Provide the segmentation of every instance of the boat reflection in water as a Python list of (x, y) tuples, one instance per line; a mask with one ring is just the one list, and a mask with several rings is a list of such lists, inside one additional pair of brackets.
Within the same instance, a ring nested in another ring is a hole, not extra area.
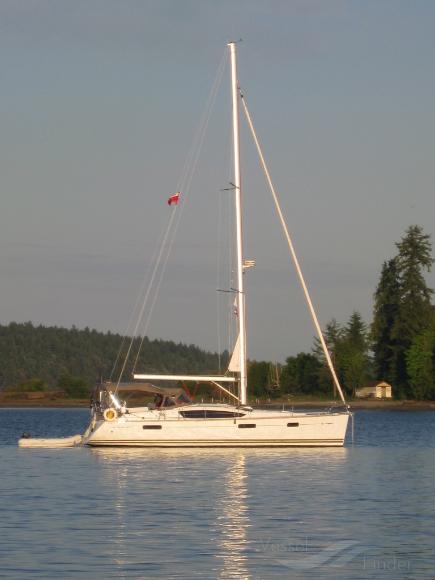
[(218, 573), (220, 578), (235, 577), (249, 578), (249, 572), (247, 566), (247, 560), (248, 530), (250, 525), (247, 501), (248, 497), (246, 463), (247, 458), (244, 452), (234, 454), (234, 459), (228, 467), (224, 474), (224, 492), (216, 498), (215, 508), (216, 512), (217, 552), (215, 558), (222, 563)]
[[(115, 567), (119, 573), (140, 573), (152, 576), (169, 576), (182, 569), (192, 577), (251, 578), (258, 566), (276, 560), (277, 554), (264, 549), (265, 538), (275, 538), (282, 523), (283, 516), (287, 511), (286, 535), (291, 534), (291, 516), (297, 503), (302, 500), (292, 492), (293, 483), (301, 474), (337, 471), (337, 486), (341, 467), (346, 465), (347, 448), (315, 449), (274, 449), (265, 454), (264, 450), (248, 449), (142, 449), (94, 448), (90, 452), (97, 462), (101, 462), (99, 488), (104, 490), (104, 496), (113, 496), (113, 503), (110, 507), (112, 526), (107, 538)], [(288, 497), (283, 497), (282, 488), (275, 490), (274, 471), (281, 482), (283, 477), (288, 480)], [(255, 526), (251, 520), (253, 512), (256, 520)]]

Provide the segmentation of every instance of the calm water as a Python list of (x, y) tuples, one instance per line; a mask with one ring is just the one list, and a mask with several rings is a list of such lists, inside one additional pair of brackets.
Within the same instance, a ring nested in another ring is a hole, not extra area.
[(35, 450), (18, 449), (15, 442), (25, 429), (35, 436), (62, 436), (84, 431), (88, 416), (87, 410), (32, 410), (0, 409), (0, 577), (13, 578), (315, 578), (345, 579), (386, 578), (435, 578), (435, 412), (357, 412), (355, 427), (355, 443), (342, 449), (232, 450), (104, 450), (93, 449)]

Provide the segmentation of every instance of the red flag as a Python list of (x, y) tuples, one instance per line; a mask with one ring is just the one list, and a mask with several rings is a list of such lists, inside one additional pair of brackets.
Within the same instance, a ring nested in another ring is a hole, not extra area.
[(167, 200), (168, 205), (172, 205), (173, 204), (177, 205), (179, 201), (179, 198), (181, 194), (180, 192), (176, 192), (176, 193), (169, 197), (168, 202)]

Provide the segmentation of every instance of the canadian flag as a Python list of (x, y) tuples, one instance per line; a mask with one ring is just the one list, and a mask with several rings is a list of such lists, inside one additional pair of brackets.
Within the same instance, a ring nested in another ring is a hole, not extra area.
[(170, 205), (174, 204), (176, 205), (178, 204), (181, 193), (182, 192), (176, 192), (176, 193), (170, 196), (167, 202), (169, 206)]

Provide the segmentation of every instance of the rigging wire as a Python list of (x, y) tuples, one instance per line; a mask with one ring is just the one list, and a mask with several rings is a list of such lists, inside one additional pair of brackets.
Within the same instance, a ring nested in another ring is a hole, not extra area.
[(188, 200), (191, 189), (191, 185), (201, 153), (203, 146), (205, 137), (211, 117), (217, 94), (224, 72), (225, 54), (219, 66), (217, 74), (211, 90), (197, 131), (194, 140), (196, 143), (196, 149), (191, 156), (191, 163), (185, 172), (184, 201), (178, 214), (163, 263), (148, 315), (141, 333), (142, 336), (135, 359), (133, 370), (133, 374), (136, 367), (145, 336), (147, 332), (159, 291), (166, 269), (167, 265), (181, 220), (183, 212)]
[[(224, 218), (229, 231), (231, 231), (232, 225), (232, 198), (233, 187), (220, 190), (228, 193), (225, 206), (219, 194), (218, 207), (217, 250), (216, 271), (216, 288), (219, 289), (225, 287), (232, 288), (232, 253), (231, 236), (224, 237)], [(226, 351), (231, 355), (232, 344), (231, 335), (231, 331), (233, 320), (233, 299), (232, 295), (226, 292), (224, 308), (225, 314), (223, 332), (221, 326), (221, 319), (222, 301), (221, 292), (216, 291), (216, 300), (217, 334), (219, 371), (221, 372), (222, 358), (222, 336)], [(231, 183), (232, 179), (232, 171), (233, 143), (231, 126), (228, 129), (226, 153), (226, 165), (228, 168), (227, 183)], [(224, 268), (229, 269), (225, 273), (223, 276)]]
[[(216, 268), (216, 287), (217, 289), (221, 287), (220, 282), (220, 274), (221, 254), (222, 232), (222, 224), (223, 220), (222, 209), (222, 202), (221, 195), (218, 195), (218, 215), (217, 238)], [(216, 306), (217, 328), (217, 342), (218, 364), (218, 370), (221, 374), (221, 339), (220, 316), (220, 299), (219, 292), (216, 292)]]
[(294, 264), (303, 290), (310, 313), (320, 341), (335, 385), (343, 402), (346, 406), (346, 401), (329, 352), (308, 290), (293, 243), (286, 224), (279, 202), (278, 197), (270, 176), (253, 124), (244, 96), (239, 88), (241, 100), (247, 121), (255, 144), (266, 179), (270, 189), (277, 213), (285, 236), (287, 241)]
[(162, 241), (168, 228), (168, 224), (165, 230), (162, 230), (159, 238), (159, 242), (155, 248), (151, 259), (148, 264), (145, 274), (142, 281), (140, 289), (137, 295), (136, 301), (131, 313), (128, 323), (122, 338), (121, 344), (118, 350), (117, 355), (110, 374), (110, 382), (112, 379), (114, 374), (122, 353), (125, 344), (130, 334), (134, 319), (137, 319), (137, 311), (141, 300), (144, 294), (146, 285), (151, 269), (152, 264), (155, 264), (159, 247), (161, 247)]
[(226, 55), (226, 50), (221, 60), (198, 127), (194, 137), (192, 146), (186, 158), (180, 179), (178, 180), (177, 191), (183, 191), (184, 203), (180, 206), (175, 206), (162, 242), (149, 284), (142, 303), (134, 330), (117, 383), (118, 387), (127, 364), (139, 328), (143, 322), (145, 309), (152, 292), (152, 287), (157, 276), (158, 283), (152, 297), (151, 306), (141, 333), (141, 338), (135, 358), (133, 372), (136, 367), (158, 294), (178, 229), (185, 205), (188, 199), (192, 182), (200, 156), (204, 141), (219, 87), (221, 83), (225, 67)]
[(135, 372), (138, 361), (143, 344), (154, 309), (156, 302), (164, 276), (168, 262), (174, 240), (174, 236), (172, 236), (161, 266), (156, 286), (154, 290), (153, 295), (146, 319), (145, 318), (145, 323), (141, 331), (141, 338), (133, 364), (132, 373)]
[(213, 105), (220, 85), (225, 68), (227, 57), (227, 51), (225, 50), (218, 66), (216, 74), (206, 101), (206, 104), (202, 113), (190, 148), (185, 160), (181, 174), (177, 184), (177, 191), (182, 190), (182, 186), (186, 183), (191, 172), (191, 168), (194, 163), (195, 153), (198, 149), (198, 143), (201, 139), (201, 135), (203, 131), (203, 127), (205, 123), (205, 119), (209, 116), (209, 112)]
[(211, 116), (217, 93), (223, 73), (223, 69), (221, 66), (220, 76), (216, 77), (219, 82), (215, 82), (208, 102), (202, 124), (198, 133), (197, 148), (196, 152), (192, 157), (192, 165), (189, 169), (185, 178), (187, 181), (184, 187), (184, 202), (180, 208), (174, 226), (163, 262), (148, 314), (141, 332), (141, 338), (135, 359), (133, 370), (134, 374), (144, 339), (148, 330), (156, 302), (166, 269), (172, 250), (184, 210), (188, 200), (191, 189), (191, 184), (193, 179), (203, 146), (205, 136)]
[(171, 214), (161, 246), (153, 270), (141, 307), (135, 327), (130, 342), (121, 370), (118, 377), (115, 393), (116, 394), (123, 374), (125, 370), (132, 347), (137, 334), (138, 329), (152, 288), (160, 262), (163, 251), (165, 247), (166, 241), (171, 229), (176, 214), (174, 210)]

